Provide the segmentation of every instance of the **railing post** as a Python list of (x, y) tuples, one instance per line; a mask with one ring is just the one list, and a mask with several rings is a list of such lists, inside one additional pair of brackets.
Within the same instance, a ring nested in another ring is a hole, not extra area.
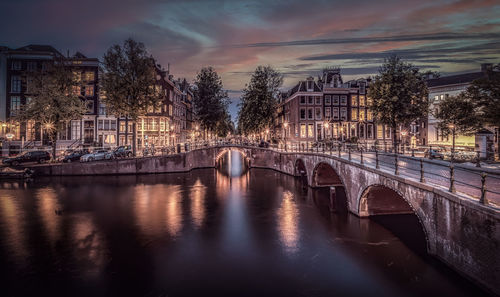
[(399, 171), (398, 160), (398, 154), (395, 154), (395, 175), (399, 175)]
[(376, 169), (380, 169), (379, 162), (379, 155), (378, 150), (379, 149), (375, 148), (376, 158)]
[(449, 191), (453, 193), (455, 193), (454, 178), (454, 165), (452, 164), (450, 164), (450, 184)]
[(480, 151), (477, 151), (476, 162), (476, 167), (480, 168), (481, 167), (480, 162)]
[(488, 201), (486, 197), (486, 178), (487, 174), (483, 172), (481, 174), (481, 194), (479, 202), (482, 204), (488, 204)]
[(421, 183), (425, 183), (424, 168), (423, 162), (423, 158), (420, 158), (420, 181)]
[(360, 164), (364, 164), (363, 155), (363, 149), (361, 146), (360, 151)]
[(416, 149), (412, 148), (411, 152), (412, 150), (411, 155), (413, 157), (415, 157), (414, 150)]
[(351, 147), (348, 147), (348, 160), (351, 161)]
[(338, 157), (341, 158), (341, 145), (339, 142), (338, 147)]

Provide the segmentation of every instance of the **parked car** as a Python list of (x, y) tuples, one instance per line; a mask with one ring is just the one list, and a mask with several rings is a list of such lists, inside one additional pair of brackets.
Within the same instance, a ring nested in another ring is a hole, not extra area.
[(114, 149), (113, 151), (114, 157), (119, 158), (124, 158), (126, 157), (131, 158), (133, 155), (133, 153), (130, 145), (125, 145), (127, 146), (120, 146)]
[(269, 142), (261, 141), (258, 146), (260, 147), (267, 148), (269, 147)]
[(75, 161), (79, 161), (82, 156), (90, 153), (89, 152), (88, 150), (76, 150), (78, 151), (69, 152), (62, 158), (62, 162), (66, 163), (70, 163)]
[(22, 163), (32, 162), (45, 163), (43, 162), (48, 161), (52, 158), (51, 157), (49, 152), (40, 150), (41, 151), (27, 151), (20, 154), (14, 157), (7, 158), (3, 160), (3, 164), (16, 166)]
[(433, 149), (427, 149), (424, 154), (424, 157), (431, 159), (439, 159), (444, 160), (444, 154), (441, 152), (437, 150)]
[(80, 162), (90, 162), (100, 160), (108, 160), (113, 159), (115, 158), (113, 153), (109, 151), (105, 150), (98, 150), (96, 151), (82, 156), (81, 155)]

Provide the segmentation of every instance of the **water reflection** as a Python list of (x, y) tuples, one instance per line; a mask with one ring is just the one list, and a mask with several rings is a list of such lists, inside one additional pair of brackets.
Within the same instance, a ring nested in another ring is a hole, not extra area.
[(285, 191), (282, 198), (280, 207), (277, 211), (278, 223), (278, 228), (281, 240), (285, 248), (286, 252), (292, 254), (298, 251), (299, 233), (298, 222), (299, 224), (299, 213), (293, 194), (289, 191)]
[(73, 248), (74, 258), (78, 267), (81, 272), (83, 277), (95, 277), (102, 270), (106, 255), (105, 253), (106, 249), (102, 236), (93, 221), (92, 215), (88, 213), (83, 213), (75, 216), (73, 220), (73, 232), (71, 233), (73, 237)]
[(26, 219), (22, 210), (23, 206), (18, 204), (20, 203), (15, 196), (8, 193), (2, 192), (0, 196), (0, 208), (1, 230), (2, 238), (7, 239), (6, 242), (11, 258), (21, 265), (25, 263), (28, 252), (25, 243), (26, 239), (24, 229), (24, 224)]
[(193, 220), (193, 224), (194, 224), (196, 228), (200, 228), (202, 225), (205, 218), (205, 205), (206, 187), (202, 184), (200, 179), (198, 178), (195, 183), (191, 188), (190, 198), (191, 208), (191, 216)]
[(35, 191), (36, 199), (38, 206), (40, 216), (45, 230), (48, 235), (48, 239), (52, 246), (55, 244), (56, 240), (58, 240), (60, 233), (61, 216), (55, 215), (57, 211), (61, 211), (62, 209), (61, 205), (58, 201), (56, 191), (52, 188), (42, 188)]

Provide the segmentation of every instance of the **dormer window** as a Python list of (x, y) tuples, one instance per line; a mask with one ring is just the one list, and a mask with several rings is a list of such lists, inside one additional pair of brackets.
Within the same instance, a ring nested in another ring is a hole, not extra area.
[(313, 81), (309, 80), (307, 82), (307, 89), (308, 91), (312, 91), (313, 89)]
[(366, 82), (360, 82), (359, 87), (359, 93), (361, 94), (365, 94), (366, 90)]

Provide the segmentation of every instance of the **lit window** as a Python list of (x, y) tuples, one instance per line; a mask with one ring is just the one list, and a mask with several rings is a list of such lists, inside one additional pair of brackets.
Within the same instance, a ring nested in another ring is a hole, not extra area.
[(351, 112), (351, 120), (356, 121), (358, 118), (358, 109), (352, 109)]
[(72, 91), (75, 96), (80, 96), (81, 94), (81, 87), (79, 86), (72, 86)]
[(367, 121), (373, 121), (373, 112), (369, 110), (367, 110)]
[(306, 126), (305, 124), (301, 124), (300, 127), (301, 128), (300, 132), (300, 136), (301, 138), (305, 138), (307, 137), (306, 132)]
[(313, 136), (314, 138), (314, 126), (313, 124), (309, 124), (308, 127), (308, 137), (312, 138)]
[(92, 85), (88, 85), (86, 86), (85, 87), (85, 96), (89, 97), (94, 96), (94, 86)]
[(364, 95), (360, 95), (359, 98), (359, 105), (361, 106), (365, 106), (365, 97)]
[(95, 75), (93, 71), (88, 71), (90, 72), (85, 72), (85, 80), (88, 81), (94, 81), (95, 77)]
[(351, 104), (352, 106), (356, 106), (358, 105), (357, 98), (358, 100), (357, 96), (354, 96), (354, 94), (351, 98)]
[(364, 121), (365, 119), (365, 111), (364, 109), (360, 109), (359, 112), (359, 119), (360, 121)]

